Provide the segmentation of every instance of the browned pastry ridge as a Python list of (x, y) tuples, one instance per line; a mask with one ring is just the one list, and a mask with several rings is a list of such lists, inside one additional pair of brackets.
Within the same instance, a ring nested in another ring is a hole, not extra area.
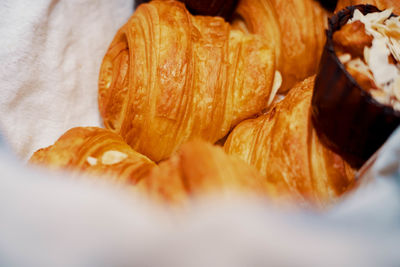
[(142, 179), (138, 185), (138, 190), (141, 191), (152, 199), (164, 203), (169, 203), (177, 205), (182, 205), (187, 204), (189, 200), (201, 196), (212, 194), (217, 194), (222, 197), (232, 194), (252, 194), (261, 197), (268, 197), (275, 200), (280, 197), (273, 184), (271, 184), (254, 168), (235, 156), (227, 155), (221, 148), (199, 140), (195, 140), (183, 145), (176, 154), (152, 170), (150, 175), (146, 179)]
[(339, 0), (335, 11), (339, 11), (343, 9), (348, 6), (363, 4), (370, 4), (375, 6), (379, 9), (382, 10), (386, 9), (393, 8), (393, 12), (396, 14), (400, 14), (400, 1), (398, 0)]
[(239, 122), (260, 112), (272, 101), (274, 95), (273, 84), (275, 73), (275, 60), (274, 53), (260, 36), (247, 34), (233, 29), (220, 17), (191, 16), (182, 3), (174, 1), (153, 1), (147, 4), (140, 5), (128, 22), (119, 30), (103, 60), (99, 80), (99, 106), (105, 127), (121, 135), (132, 148), (154, 160), (159, 161), (168, 157), (183, 143), (194, 138), (199, 138), (213, 143), (223, 137)]
[(325, 36), (324, 31), (327, 25), (328, 13), (317, 1), (313, 0), (240, 0), (236, 11), (238, 16), (233, 22), (234, 27), (260, 35), (270, 42), (275, 51), (277, 67), (283, 77), (283, 81), (281, 91), (286, 91), (293, 87), (293, 85), (316, 73), (320, 56), (322, 52), (325, 41)]
[(101, 176), (116, 182), (131, 185), (137, 185), (134, 190), (142, 193), (152, 199), (166, 204), (183, 205), (188, 204), (190, 199), (216, 193), (221, 196), (226, 196), (230, 194), (249, 194), (281, 201), (285, 200), (275, 189), (256, 169), (237, 157), (228, 155), (221, 148), (200, 140), (192, 141), (183, 145), (178, 152), (158, 166), (144, 156), (134, 151), (124, 142), (122, 138), (109, 130), (93, 127), (77, 127), (68, 131), (57, 140), (54, 145), (39, 150), (30, 158), (30, 163), (44, 166), (50, 169), (59, 170), (67, 170), (80, 174), (89, 174), (95, 177)]
[(97, 176), (104, 176), (111, 180), (122, 183), (135, 184), (141, 179), (146, 176), (155, 165), (154, 163), (144, 156), (136, 152), (124, 142), (122, 138), (116, 134), (108, 130), (94, 127), (78, 127), (69, 130), (56, 141), (54, 145), (41, 149), (34, 153), (29, 162), (33, 164), (41, 165), (53, 170), (69, 170), (75, 172), (91, 174)]
[(311, 203), (324, 206), (334, 202), (340, 196), (352, 185), (354, 178), (354, 173), (347, 163), (321, 143), (311, 121), (311, 111), (310, 109), (314, 79), (314, 76), (296, 85), (282, 101), (274, 105), (269, 113), (254, 119), (244, 121), (235, 128), (228, 138), (224, 148), (227, 153), (238, 156), (258, 169), (270, 183), (274, 184), (279, 192), (285, 192)]

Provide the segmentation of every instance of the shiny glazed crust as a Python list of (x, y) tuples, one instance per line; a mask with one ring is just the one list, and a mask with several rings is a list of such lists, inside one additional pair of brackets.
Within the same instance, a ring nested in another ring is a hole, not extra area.
[(154, 163), (144, 156), (134, 151), (124, 142), (122, 138), (109, 130), (93, 127), (78, 127), (69, 130), (56, 141), (54, 145), (41, 149), (34, 153), (29, 162), (32, 164), (42, 165), (50, 169), (58, 170), (62, 169), (82, 173), (88, 173), (94, 175), (100, 175), (117, 182), (132, 184), (136, 184), (141, 179), (146, 176), (155, 165)]
[(311, 0), (240, 0), (237, 9), (238, 17), (233, 21), (234, 27), (253, 33), (259, 34), (269, 41), (275, 51), (277, 67), (282, 74), (283, 80), (281, 91), (286, 91), (291, 88), (294, 84), (316, 73), (320, 57), (325, 40), (325, 36), (324, 31), (327, 25), (328, 13), (317, 1)]
[(326, 205), (331, 203), (352, 185), (354, 178), (353, 170), (337, 155), (323, 145), (320, 141), (311, 121), (310, 108), (314, 79), (314, 76), (296, 85), (282, 101), (274, 105), (269, 113), (252, 120), (247, 120), (238, 125), (230, 135), (224, 147), (225, 151), (229, 154), (238, 156), (255, 167), (265, 176), (268, 181), (276, 186), (278, 191), (283, 191), (318, 205)]
[(99, 107), (106, 127), (119, 134), (137, 151), (156, 161), (167, 158), (184, 142), (193, 138), (199, 138), (213, 143), (226, 135), (230, 129), (241, 121), (262, 111), (269, 101), (275, 70), (275, 60), (273, 51), (258, 37), (233, 30), (222, 18), (197, 16), (190, 15), (182, 3), (173, 1), (152, 1), (151, 3), (140, 5), (132, 17), (117, 33), (103, 61), (99, 81)]

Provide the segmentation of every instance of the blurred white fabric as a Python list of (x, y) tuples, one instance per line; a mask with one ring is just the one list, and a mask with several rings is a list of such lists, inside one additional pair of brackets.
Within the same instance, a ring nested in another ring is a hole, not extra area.
[[(274, 208), (267, 202), (239, 198), (228, 202), (215, 199), (206, 199), (195, 204), (189, 212), (175, 216), (134, 197), (131, 192), (105, 184), (96, 184), (92, 181), (79, 180), (47, 174), (25, 168), (1, 149), (0, 159), (0, 266), (80, 266), (84, 267), (115, 266), (138, 266), (157, 267), (161, 266), (188, 267), (216, 266), (221, 267), (258, 266), (399, 266), (400, 260), (399, 246), (400, 242), (400, 196), (399, 163), (394, 166), (395, 174), (388, 175), (379, 161), (366, 175), (383, 174), (372, 182), (361, 187), (328, 213), (318, 214), (307, 211), (285, 211)], [(400, 132), (398, 131), (382, 154), (383, 158), (388, 157), (400, 158)]]
[[(26, 159), (35, 149), (52, 144), (60, 135), (73, 126), (100, 125), (97, 107), (97, 83), (99, 66), (106, 50), (117, 29), (127, 20), (132, 11), (132, 0), (38, 0), (34, 1), (2, 0), (0, 4), (0, 122), (6, 142), (0, 141), (0, 266), (80, 266), (84, 267), (119, 266), (183, 266), (216, 266), (220, 267), (255, 266), (400, 266), (400, 129), (396, 132), (381, 151), (377, 161), (363, 179), (369, 180), (327, 213), (318, 214), (307, 211), (285, 211), (274, 208), (267, 202), (248, 199), (230, 200), (206, 199), (195, 204), (190, 212), (175, 216), (138, 198), (120, 188), (85, 180), (73, 180), (65, 175), (57, 175), (29, 169), (21, 163), (21, 158)], [(9, 143), (12, 148), (5, 148), (4, 143)], [(18, 158), (13, 156), (12, 150), (16, 151)]]
[(100, 122), (97, 104), (97, 82), (101, 62), (110, 43), (117, 30), (126, 22), (133, 10), (133, 0), (37, 0), (33, 1), (15, 0), (1, 0), (0, 5), (0, 127), (7, 140), (20, 157), (26, 159), (37, 149), (50, 145), (62, 134), (67, 130), (75, 126), (99, 126)]

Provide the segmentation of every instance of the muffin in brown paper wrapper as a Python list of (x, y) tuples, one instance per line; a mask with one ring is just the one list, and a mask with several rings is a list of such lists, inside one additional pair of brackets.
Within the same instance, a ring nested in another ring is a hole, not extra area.
[(312, 101), (312, 118), (320, 136), (328, 146), (338, 153), (354, 167), (357, 168), (361, 167), (387, 139), (400, 123), (400, 112), (393, 109), (393, 107), (380, 103), (371, 96), (368, 92), (364, 90), (348, 72), (335, 53), (333, 39), (333, 33), (338, 30), (352, 18), (356, 8), (364, 14), (381, 11), (374, 6), (370, 5), (358, 5), (345, 8), (336, 14), (329, 19), (329, 28), (326, 32), (327, 38), (316, 79)]

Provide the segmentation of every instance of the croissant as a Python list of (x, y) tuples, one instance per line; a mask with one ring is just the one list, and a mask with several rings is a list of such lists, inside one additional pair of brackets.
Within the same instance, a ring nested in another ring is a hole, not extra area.
[(274, 184), (279, 192), (283, 192), (318, 206), (325, 206), (332, 203), (352, 186), (354, 179), (354, 171), (344, 160), (325, 146), (320, 140), (312, 124), (310, 110), (313, 86), (315, 77), (311, 77), (296, 85), (281, 102), (274, 104), (268, 113), (255, 119), (247, 120), (239, 124), (229, 136), (224, 146), (225, 151), (229, 154), (238, 156), (258, 169), (270, 183)]
[(138, 190), (153, 199), (165, 203), (173, 204), (181, 206), (187, 203), (190, 199), (209, 194), (217, 193), (221, 196), (228, 195), (232, 192), (254, 194), (261, 197), (268, 197), (275, 200), (284, 201), (284, 198), (279, 199), (279, 194), (271, 184), (253, 167), (247, 164), (237, 157), (227, 155), (221, 148), (199, 140), (195, 140), (185, 144), (179, 149), (179, 151), (166, 161), (160, 163), (158, 167), (153, 169), (149, 176), (139, 182), (138, 186)]
[(241, 121), (263, 110), (272, 100), (279, 85), (279, 74), (275, 74), (275, 62), (274, 53), (260, 37), (243, 33), (233, 29), (220, 17), (191, 16), (183, 4), (175, 1), (153, 1), (147, 4), (140, 5), (128, 22), (118, 31), (105, 56), (101, 68), (99, 80), (99, 106), (105, 127), (121, 135), (132, 148), (155, 161), (159, 161), (168, 157), (184, 142), (193, 138), (199, 138), (213, 143), (226, 135), (230, 129)]
[(29, 162), (33, 164), (46, 166), (48, 168), (56, 170), (62, 169), (82, 173), (86, 173), (98, 176), (104, 176), (111, 180), (122, 183), (135, 184), (142, 178), (147, 176), (149, 172), (155, 165), (152, 161), (131, 149), (123, 140), (120, 136), (108, 130), (94, 127), (78, 127), (69, 130), (56, 141), (54, 145), (39, 150), (34, 153)]
[(325, 41), (325, 36), (324, 31), (327, 25), (327, 19), (329, 14), (316, 0), (240, 0), (236, 11), (237, 15), (233, 23), (234, 27), (244, 31), (259, 34), (266, 40), (268, 40), (275, 51), (277, 68), (281, 72), (283, 79), (282, 85), (280, 91), (284, 92), (291, 88), (295, 84), (316, 73), (320, 56), (322, 52)]
[(363, 4), (370, 4), (375, 6), (379, 9), (382, 10), (386, 9), (393, 8), (393, 12), (396, 14), (400, 14), (400, 1), (396, 0), (339, 0), (337, 4), (336, 11), (342, 10), (343, 9), (348, 6)]

